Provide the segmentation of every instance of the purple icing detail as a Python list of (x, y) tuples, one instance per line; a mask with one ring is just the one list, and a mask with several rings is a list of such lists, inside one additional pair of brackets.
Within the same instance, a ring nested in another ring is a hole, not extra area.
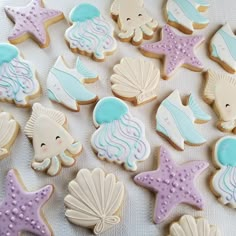
[(162, 40), (158, 42), (154, 43), (148, 43), (141, 46), (141, 49), (146, 52), (156, 55), (165, 55), (165, 65), (164, 72), (166, 76), (172, 75), (177, 68), (183, 65), (188, 65), (195, 68), (200, 69), (204, 69), (203, 65), (195, 55), (194, 49), (205, 40), (203, 36), (182, 36), (178, 35), (166, 24), (162, 29)]
[(165, 220), (169, 215), (172, 209), (176, 206), (181, 203), (185, 203), (196, 207), (202, 210), (203, 206), (202, 198), (198, 192), (195, 188), (194, 183), (194, 179), (204, 171), (209, 165), (206, 161), (194, 161), (186, 163), (182, 166), (178, 166), (173, 162), (169, 153), (164, 147), (161, 146), (159, 156), (159, 168), (154, 171), (144, 172), (135, 176), (134, 181), (139, 185), (149, 189), (155, 193), (157, 193), (154, 214), (154, 222), (158, 224)]
[(47, 202), (51, 195), (53, 191), (53, 186), (48, 185), (39, 190), (35, 192), (28, 192), (24, 190), (19, 181), (17, 177), (17, 172), (14, 170), (10, 170), (7, 175), (6, 180), (6, 196), (4, 201), (0, 203), (0, 235), (13, 236), (19, 236), (21, 232), (29, 232), (39, 236), (52, 236), (51, 232), (47, 225), (44, 221), (41, 215), (41, 207)]

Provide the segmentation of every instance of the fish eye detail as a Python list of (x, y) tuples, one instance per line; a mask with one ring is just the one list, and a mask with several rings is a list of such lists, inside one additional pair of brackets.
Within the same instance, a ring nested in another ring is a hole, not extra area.
[(45, 143), (41, 143), (41, 147), (43, 147), (47, 145)]

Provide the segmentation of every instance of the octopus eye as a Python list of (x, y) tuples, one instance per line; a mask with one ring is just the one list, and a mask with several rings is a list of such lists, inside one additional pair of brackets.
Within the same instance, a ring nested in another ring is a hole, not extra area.
[(226, 108), (231, 106), (229, 105), (231, 104), (226, 104), (225, 106)]
[(139, 15), (138, 13), (138, 16), (142, 16), (141, 12)]
[(56, 140), (60, 138), (60, 136), (56, 136)]
[(127, 18), (127, 21), (130, 21), (131, 19), (132, 18)]
[(41, 147), (43, 147), (47, 145), (45, 143), (41, 143)]

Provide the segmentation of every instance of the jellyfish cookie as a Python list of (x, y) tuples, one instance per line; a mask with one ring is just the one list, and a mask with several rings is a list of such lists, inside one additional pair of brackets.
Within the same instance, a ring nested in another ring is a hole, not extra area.
[(134, 171), (138, 168), (136, 162), (144, 161), (149, 157), (150, 151), (150, 146), (145, 136), (145, 129), (143, 123), (139, 120), (131, 115), (129, 111), (128, 107), (124, 102), (117, 98), (113, 97), (107, 97), (100, 100), (97, 104), (94, 110), (93, 115), (94, 124), (98, 128), (92, 136), (91, 141), (93, 148), (97, 154), (99, 159), (104, 160), (104, 159), (110, 162), (114, 162), (119, 164), (123, 164), (126, 170)]
[(37, 171), (46, 172), (48, 175), (53, 176), (57, 175), (60, 171), (62, 166), (67, 167), (72, 166), (75, 162), (75, 157), (79, 155), (82, 150), (82, 145), (71, 136), (65, 128), (67, 119), (65, 115), (61, 112), (51, 109), (44, 108), (40, 103), (34, 103), (33, 108), (32, 114), (26, 125), (25, 129), (25, 133), (28, 138), (32, 140), (34, 151), (35, 152), (34, 159), (32, 163), (32, 168)]
[(158, 24), (148, 13), (144, 7), (144, 4), (143, 0), (114, 0), (110, 10), (112, 15), (113, 19), (117, 21), (120, 31), (118, 35), (121, 41), (130, 42), (134, 45), (140, 45), (144, 39), (151, 39), (156, 31)]
[(69, 16), (69, 19), (72, 25), (66, 30), (65, 34), (65, 38), (70, 48), (73, 52), (92, 57), (96, 61), (104, 61), (106, 56), (110, 55), (116, 50), (117, 46), (116, 40), (113, 36), (113, 27), (101, 16), (100, 12), (97, 8), (92, 5), (84, 3), (77, 6), (72, 10)]
[(16, 104), (16, 106), (22, 107), (26, 107), (30, 106), (30, 101), (40, 96), (41, 90), (39, 83), (36, 77), (36, 73), (34, 68), (32, 64), (22, 58), (18, 49), (14, 46), (10, 44), (6, 43), (0, 43), (0, 101), (4, 101)]

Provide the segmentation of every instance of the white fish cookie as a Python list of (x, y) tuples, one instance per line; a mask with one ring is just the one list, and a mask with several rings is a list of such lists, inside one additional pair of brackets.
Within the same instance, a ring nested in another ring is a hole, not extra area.
[(53, 176), (57, 175), (60, 171), (62, 166), (68, 167), (72, 166), (75, 162), (74, 157), (78, 156), (82, 150), (82, 145), (71, 136), (65, 128), (67, 119), (65, 115), (61, 112), (51, 109), (44, 108), (41, 104), (35, 103), (33, 106), (33, 111), (31, 116), (25, 127), (25, 133), (29, 139), (32, 139), (34, 149), (35, 153), (34, 160), (32, 163), (32, 168), (37, 171), (46, 172), (48, 175)]

